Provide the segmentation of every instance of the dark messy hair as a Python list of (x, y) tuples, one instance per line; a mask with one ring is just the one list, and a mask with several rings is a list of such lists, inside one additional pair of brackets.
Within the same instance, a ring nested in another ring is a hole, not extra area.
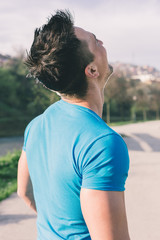
[(48, 22), (40, 28), (36, 28), (34, 35), (34, 40), (31, 47), (30, 51), (25, 62), (29, 69), (30, 75), (37, 79), (47, 88), (54, 91), (64, 94), (69, 95), (73, 95), (77, 97), (82, 98), (86, 95), (88, 87), (87, 80), (85, 74), (85, 68), (89, 63), (93, 61), (94, 55), (89, 51), (88, 47), (87, 42), (79, 40), (76, 36), (74, 30), (74, 24), (73, 19), (69, 11), (67, 10), (64, 11), (58, 10), (55, 15), (52, 15)]

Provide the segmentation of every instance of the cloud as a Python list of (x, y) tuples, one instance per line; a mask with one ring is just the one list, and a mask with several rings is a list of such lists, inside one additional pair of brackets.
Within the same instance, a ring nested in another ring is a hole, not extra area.
[(46, 0), (45, 2), (41, 0), (12, 0), (14, 1), (6, 0), (0, 2), (0, 53), (14, 53), (13, 46), (20, 46), (29, 49), (33, 40), (33, 34), (36, 27), (39, 27), (44, 24), (49, 16), (54, 13), (56, 9), (62, 9), (69, 8), (75, 17), (75, 25), (79, 26), (91, 32), (95, 33), (98, 38), (102, 40), (107, 49), (109, 58), (113, 61), (119, 60), (132, 62), (134, 54), (134, 61), (141, 63), (159, 66), (159, 61), (160, 49), (159, 45), (160, 35), (160, 2), (157, 0), (142, 0), (140, 1), (136, 0), (132, 1), (122, 0), (99, 0), (101, 1), (93, 0), (87, 1), (83, 0), (79, 1), (71, 0)]

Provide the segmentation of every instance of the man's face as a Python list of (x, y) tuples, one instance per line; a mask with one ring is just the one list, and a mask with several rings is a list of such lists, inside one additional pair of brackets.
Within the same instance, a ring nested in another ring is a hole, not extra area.
[(75, 27), (75, 33), (78, 39), (83, 40), (84, 40), (87, 42), (90, 52), (94, 54), (95, 58), (94, 59), (94, 63), (95, 63), (97, 67), (101, 78), (107, 80), (113, 71), (113, 68), (108, 63), (106, 50), (103, 45), (103, 42), (100, 40), (96, 39), (95, 35), (92, 33), (88, 32), (81, 28), (77, 27)]

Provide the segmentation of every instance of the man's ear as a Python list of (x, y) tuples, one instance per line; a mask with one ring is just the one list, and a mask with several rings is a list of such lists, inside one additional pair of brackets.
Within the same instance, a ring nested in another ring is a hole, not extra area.
[(85, 73), (87, 77), (92, 78), (97, 78), (99, 75), (99, 73), (96, 65), (92, 63), (88, 65), (87, 66), (85, 69)]

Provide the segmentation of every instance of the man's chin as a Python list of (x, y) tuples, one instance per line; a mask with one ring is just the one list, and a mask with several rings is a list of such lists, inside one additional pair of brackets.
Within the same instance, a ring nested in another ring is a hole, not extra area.
[(109, 66), (110, 72), (110, 76), (113, 72), (113, 68), (110, 64)]
[(107, 75), (106, 78), (108, 80), (112, 74), (113, 72), (113, 67), (111, 65), (107, 65), (109, 66), (109, 70)]
[(107, 83), (113, 72), (113, 68), (110, 64), (109, 67), (109, 71), (106, 76), (106, 82), (105, 85)]

